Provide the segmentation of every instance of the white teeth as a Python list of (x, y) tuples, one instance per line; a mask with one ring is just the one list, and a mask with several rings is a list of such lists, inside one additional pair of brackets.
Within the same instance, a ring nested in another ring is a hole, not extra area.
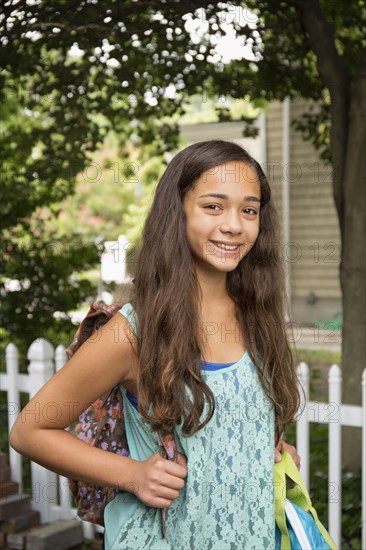
[(227, 245), (222, 243), (214, 242), (215, 246), (217, 246), (217, 247), (225, 250), (232, 251), (236, 250), (238, 247), (238, 245)]

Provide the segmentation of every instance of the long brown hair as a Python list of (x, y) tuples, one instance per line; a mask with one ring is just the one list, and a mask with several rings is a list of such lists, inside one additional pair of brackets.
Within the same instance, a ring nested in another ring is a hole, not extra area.
[[(240, 161), (252, 167), (258, 176), (261, 193), (260, 224), (258, 238), (248, 253), (233, 271), (227, 274), (227, 290), (235, 304), (237, 319), (249, 348), (248, 352), (256, 368), (265, 391), (274, 404), (277, 428), (281, 429), (293, 419), (299, 404), (299, 397), (292, 353), (287, 339), (285, 323), (285, 276), (279, 248), (279, 223), (266, 176), (258, 163), (240, 145), (220, 140), (212, 140), (194, 144), (179, 152), (170, 163), (157, 186), (153, 202), (144, 227), (142, 242), (136, 269), (132, 302), (136, 312), (139, 326), (139, 370), (138, 385), (139, 411), (145, 419), (150, 421), (153, 430), (169, 431), (174, 423), (181, 423), (184, 435), (192, 435), (205, 425), (212, 417), (215, 405), (213, 392), (202, 378), (200, 364), (201, 352), (199, 299), (200, 289), (196, 276), (193, 258), (186, 237), (186, 225), (182, 202), (185, 193), (194, 186), (200, 175), (211, 168), (232, 161)], [(206, 399), (209, 407), (207, 416), (200, 422)]]

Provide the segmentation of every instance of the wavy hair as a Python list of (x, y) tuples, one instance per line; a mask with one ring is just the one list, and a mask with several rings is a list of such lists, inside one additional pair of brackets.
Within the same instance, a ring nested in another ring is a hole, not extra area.
[[(257, 240), (235, 269), (227, 274), (227, 290), (235, 305), (236, 317), (263, 387), (274, 405), (277, 430), (281, 431), (293, 419), (300, 403), (292, 353), (287, 338), (285, 321), (286, 301), (284, 269), (279, 250), (279, 223), (267, 179), (260, 165), (238, 144), (221, 140), (211, 140), (190, 145), (174, 157), (158, 183), (152, 205), (145, 224), (136, 270), (131, 301), (135, 309), (139, 325), (139, 372), (137, 384), (139, 400), (139, 410), (143, 417), (150, 422), (153, 431), (169, 431), (175, 423), (181, 423), (183, 434), (190, 436), (206, 425), (213, 415), (215, 406), (214, 395), (202, 377), (200, 368), (201, 348), (199, 299), (200, 291), (192, 255), (186, 236), (186, 220), (182, 203), (185, 193), (192, 188), (203, 172), (230, 161), (240, 161), (252, 167), (257, 175), (261, 192), (260, 226)], [(209, 412), (202, 422), (201, 416), (207, 399)]]

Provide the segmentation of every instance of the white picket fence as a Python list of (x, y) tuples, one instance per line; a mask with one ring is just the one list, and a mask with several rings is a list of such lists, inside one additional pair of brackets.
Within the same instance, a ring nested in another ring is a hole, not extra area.
[(303, 390), (303, 411), (296, 424), (296, 443), (297, 451), (301, 458), (301, 474), (306, 486), (309, 487), (309, 430), (311, 422), (329, 424), (328, 439), (328, 522), (329, 531), (339, 549), (341, 545), (342, 477), (341, 479), (342, 451), (341, 436), (342, 426), (357, 427), (362, 429), (362, 549), (366, 549), (366, 416), (366, 368), (363, 372), (362, 379), (362, 406), (346, 405), (342, 403), (342, 377), (340, 367), (334, 363), (329, 370), (328, 379), (328, 403), (309, 401), (309, 369), (306, 363), (300, 363), (297, 370), (298, 377)]
[[(39, 338), (32, 343), (28, 350), (27, 356), (29, 360), (28, 374), (20, 374), (17, 347), (11, 343), (6, 347), (6, 374), (0, 372), (0, 389), (7, 392), (7, 400), (8, 426), (10, 431), (21, 409), (20, 398), (20, 392), (28, 393), (30, 400), (53, 374), (64, 366), (67, 359), (64, 346), (59, 345), (54, 352), (53, 346), (45, 339)], [(77, 518), (76, 509), (72, 508), (69, 488), (67, 479), (52, 472), (31, 461), (32, 497), (32, 508), (40, 512), (41, 522), (45, 523), (59, 520)], [(22, 456), (10, 447), (9, 452), (9, 458), (12, 480), (18, 482), (22, 488)], [(90, 523), (82, 521), (84, 537), (93, 539), (96, 531), (104, 530)], [(55, 415), (55, 403), (49, 403), (49, 410), (43, 410), (41, 414)], [(34, 414), (39, 416), (41, 413), (35, 405)]]
[[(341, 431), (343, 425), (362, 428), (362, 548), (366, 548), (366, 482), (364, 472), (366, 472), (366, 368), (362, 378), (362, 406), (341, 405), (341, 392), (342, 384), (341, 371), (338, 365), (330, 367), (328, 380), (329, 386), (328, 403), (322, 403), (309, 401), (309, 367), (303, 362), (298, 366), (298, 376), (304, 391), (305, 406), (296, 426), (297, 450), (302, 459), (301, 472), (306, 485), (309, 486), (309, 428), (311, 422), (329, 424), (329, 446), (328, 450), (329, 464), (328, 502), (329, 508), (329, 531), (338, 547), (341, 547), (341, 506), (342, 502), (341, 487)], [(59, 345), (55, 351), (47, 340), (39, 337), (29, 348), (27, 356), (29, 360), (28, 374), (20, 374), (17, 347), (10, 343), (6, 349), (6, 373), (0, 373), (0, 388), (7, 392), (9, 431), (20, 411), (20, 392), (27, 392), (31, 398), (54, 373), (63, 367), (66, 361), (65, 347)], [(64, 519), (76, 518), (76, 510), (71, 507), (70, 495), (67, 480), (31, 461), (32, 493), (32, 507), (40, 512), (42, 523)], [(22, 484), (22, 467), (21, 456), (14, 450), (10, 448), (9, 453), (12, 479)], [(89, 523), (83, 522), (84, 535), (88, 538), (93, 538), (96, 527)], [(50, 413), (54, 415), (56, 404), (49, 403)], [(41, 414), (35, 408), (34, 415)]]

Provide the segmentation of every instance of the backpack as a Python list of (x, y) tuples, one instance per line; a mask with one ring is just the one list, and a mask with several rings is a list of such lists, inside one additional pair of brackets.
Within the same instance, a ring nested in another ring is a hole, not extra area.
[[(69, 432), (90, 445), (125, 456), (130, 456), (124, 419), (123, 396), (119, 386), (115, 386), (108, 392), (99, 397), (95, 402), (90, 405), (68, 429)], [(77, 514), (82, 520), (98, 524), (104, 527), (104, 510), (107, 504), (113, 500), (122, 491), (117, 488), (101, 486), (91, 483), (69, 479), (69, 487), (76, 500)], [(120, 303), (115, 303), (109, 306), (101, 301), (92, 303), (86, 316), (81, 323), (75, 334), (73, 341), (66, 350), (69, 359), (74, 355), (82, 344), (94, 334), (116, 314), (121, 307)], [(177, 462), (177, 449), (173, 434), (167, 434), (163, 436), (159, 431), (158, 438), (161, 457)], [(162, 518), (163, 538), (167, 538), (165, 526), (165, 509), (161, 508)]]

